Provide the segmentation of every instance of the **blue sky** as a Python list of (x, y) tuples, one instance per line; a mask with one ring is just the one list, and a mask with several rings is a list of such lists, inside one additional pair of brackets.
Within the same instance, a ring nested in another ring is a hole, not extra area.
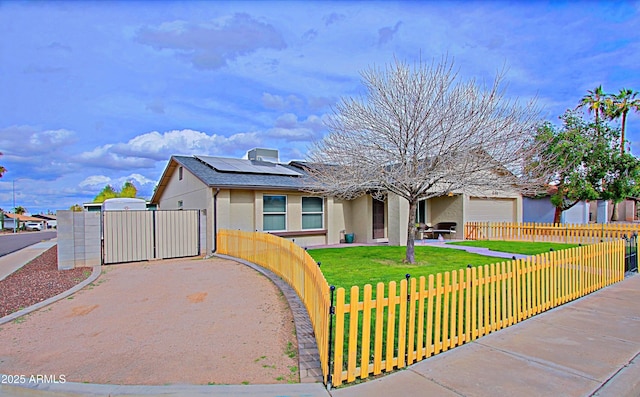
[[(606, 92), (615, 93), (622, 88), (640, 89), (640, 2), (452, 1), (305, 2), (234, 1), (28, 2), (0, 1), (0, 153), (0, 164), (9, 170), (0, 180), (0, 209), (13, 209), (13, 199), (32, 213), (53, 211), (90, 201), (107, 183), (119, 188), (127, 180), (132, 180), (142, 196), (149, 198), (171, 154), (198, 154), (241, 158), (251, 147), (279, 148), (281, 161), (304, 159), (309, 144), (327, 133), (323, 121), (341, 97), (363, 94), (359, 72), (369, 67), (387, 64), (395, 58), (411, 62), (448, 56), (453, 58), (461, 78), (492, 82), (496, 72), (505, 68), (506, 96), (524, 101), (536, 96), (546, 118), (553, 121), (567, 109), (575, 107), (582, 96), (600, 84)], [(630, 114), (627, 129), (634, 154), (640, 154), (640, 114)]]

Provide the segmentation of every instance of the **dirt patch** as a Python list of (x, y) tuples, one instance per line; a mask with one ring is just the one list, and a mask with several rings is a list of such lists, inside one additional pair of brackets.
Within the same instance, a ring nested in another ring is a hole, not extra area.
[(203, 302), (208, 293), (205, 292), (201, 292), (194, 294), (190, 295), (187, 297), (190, 302), (193, 303), (198, 303)]
[(91, 306), (81, 306), (72, 308), (72, 315), (70, 316), (83, 316), (88, 314), (99, 306), (100, 305), (93, 305)]
[(104, 267), (103, 274), (96, 282), (68, 298), (0, 327), (0, 373), (34, 375), (38, 374), (63, 375), (68, 382), (153, 385), (176, 384), (259, 384), (299, 382), (297, 345), (291, 311), (277, 288), (265, 277), (244, 265), (222, 259), (196, 260), (171, 260)]

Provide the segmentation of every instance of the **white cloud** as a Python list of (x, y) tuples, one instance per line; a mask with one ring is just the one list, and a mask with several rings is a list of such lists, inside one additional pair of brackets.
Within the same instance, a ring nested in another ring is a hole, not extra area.
[(140, 156), (122, 156), (113, 150), (114, 145), (108, 144), (80, 154), (75, 159), (79, 164), (108, 169), (120, 169), (143, 168), (152, 168), (155, 163), (153, 160)]
[(234, 134), (227, 137), (215, 134), (211, 135), (195, 130), (186, 129), (184, 130), (175, 130), (162, 133), (155, 131), (136, 136), (126, 143), (108, 144), (84, 152), (77, 157), (78, 162), (87, 165), (109, 169), (153, 168), (160, 161), (167, 161), (171, 155), (183, 154), (188, 155), (198, 154), (205, 155), (234, 155), (232, 153), (244, 152), (248, 148), (258, 146), (262, 143), (258, 133), (251, 132)]
[(75, 132), (66, 129), (48, 130), (43, 130), (36, 127), (25, 125), (19, 126), (12, 126), (0, 129), (0, 147), (5, 155), (17, 157), (28, 156), (32, 156), (36, 154), (43, 154), (52, 153), (55, 149), (67, 146), (76, 142)]
[(80, 187), (88, 187), (92, 188), (100, 186), (104, 186), (110, 183), (111, 182), (111, 178), (107, 176), (101, 175), (94, 175), (88, 177), (77, 185)]
[(306, 141), (310, 142), (319, 137), (326, 128), (321, 117), (313, 115), (309, 116), (303, 121), (299, 121), (296, 115), (291, 113), (288, 113), (281, 116), (275, 121), (274, 128), (268, 130), (267, 135), (272, 138), (283, 139), (289, 141)]
[(133, 184), (137, 186), (148, 185), (155, 185), (156, 181), (156, 180), (151, 179), (137, 173), (133, 173), (128, 176), (121, 178), (122, 184), (127, 181), (131, 181), (135, 183)]

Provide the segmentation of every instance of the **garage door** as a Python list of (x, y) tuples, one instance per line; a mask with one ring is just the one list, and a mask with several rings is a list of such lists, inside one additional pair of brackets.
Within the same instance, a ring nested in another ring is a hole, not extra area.
[(469, 203), (468, 212), (466, 218), (468, 222), (516, 222), (516, 199), (481, 198), (471, 197)]

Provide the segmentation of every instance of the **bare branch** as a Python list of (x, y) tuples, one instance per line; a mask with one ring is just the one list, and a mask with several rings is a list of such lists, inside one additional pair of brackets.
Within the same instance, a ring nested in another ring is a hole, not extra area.
[(505, 99), (501, 85), (504, 73), (499, 73), (489, 87), (481, 87), (474, 81), (461, 81), (454, 69), (454, 62), (445, 57), (438, 63), (427, 64), (420, 61), (412, 67), (397, 60), (384, 68), (370, 68), (361, 74), (367, 93), (364, 98), (343, 98), (338, 104), (328, 122), (329, 134), (321, 141), (315, 143), (309, 155), (309, 163), (326, 165), (310, 169), (310, 182), (307, 189), (318, 193), (351, 199), (368, 192), (379, 191), (396, 194), (415, 204), (419, 200), (455, 192), (469, 192), (480, 195), (503, 188), (525, 190), (543, 184), (542, 173), (529, 167), (525, 170), (526, 160), (541, 155), (533, 136), (540, 123), (539, 111), (533, 101), (522, 106), (516, 101)]

